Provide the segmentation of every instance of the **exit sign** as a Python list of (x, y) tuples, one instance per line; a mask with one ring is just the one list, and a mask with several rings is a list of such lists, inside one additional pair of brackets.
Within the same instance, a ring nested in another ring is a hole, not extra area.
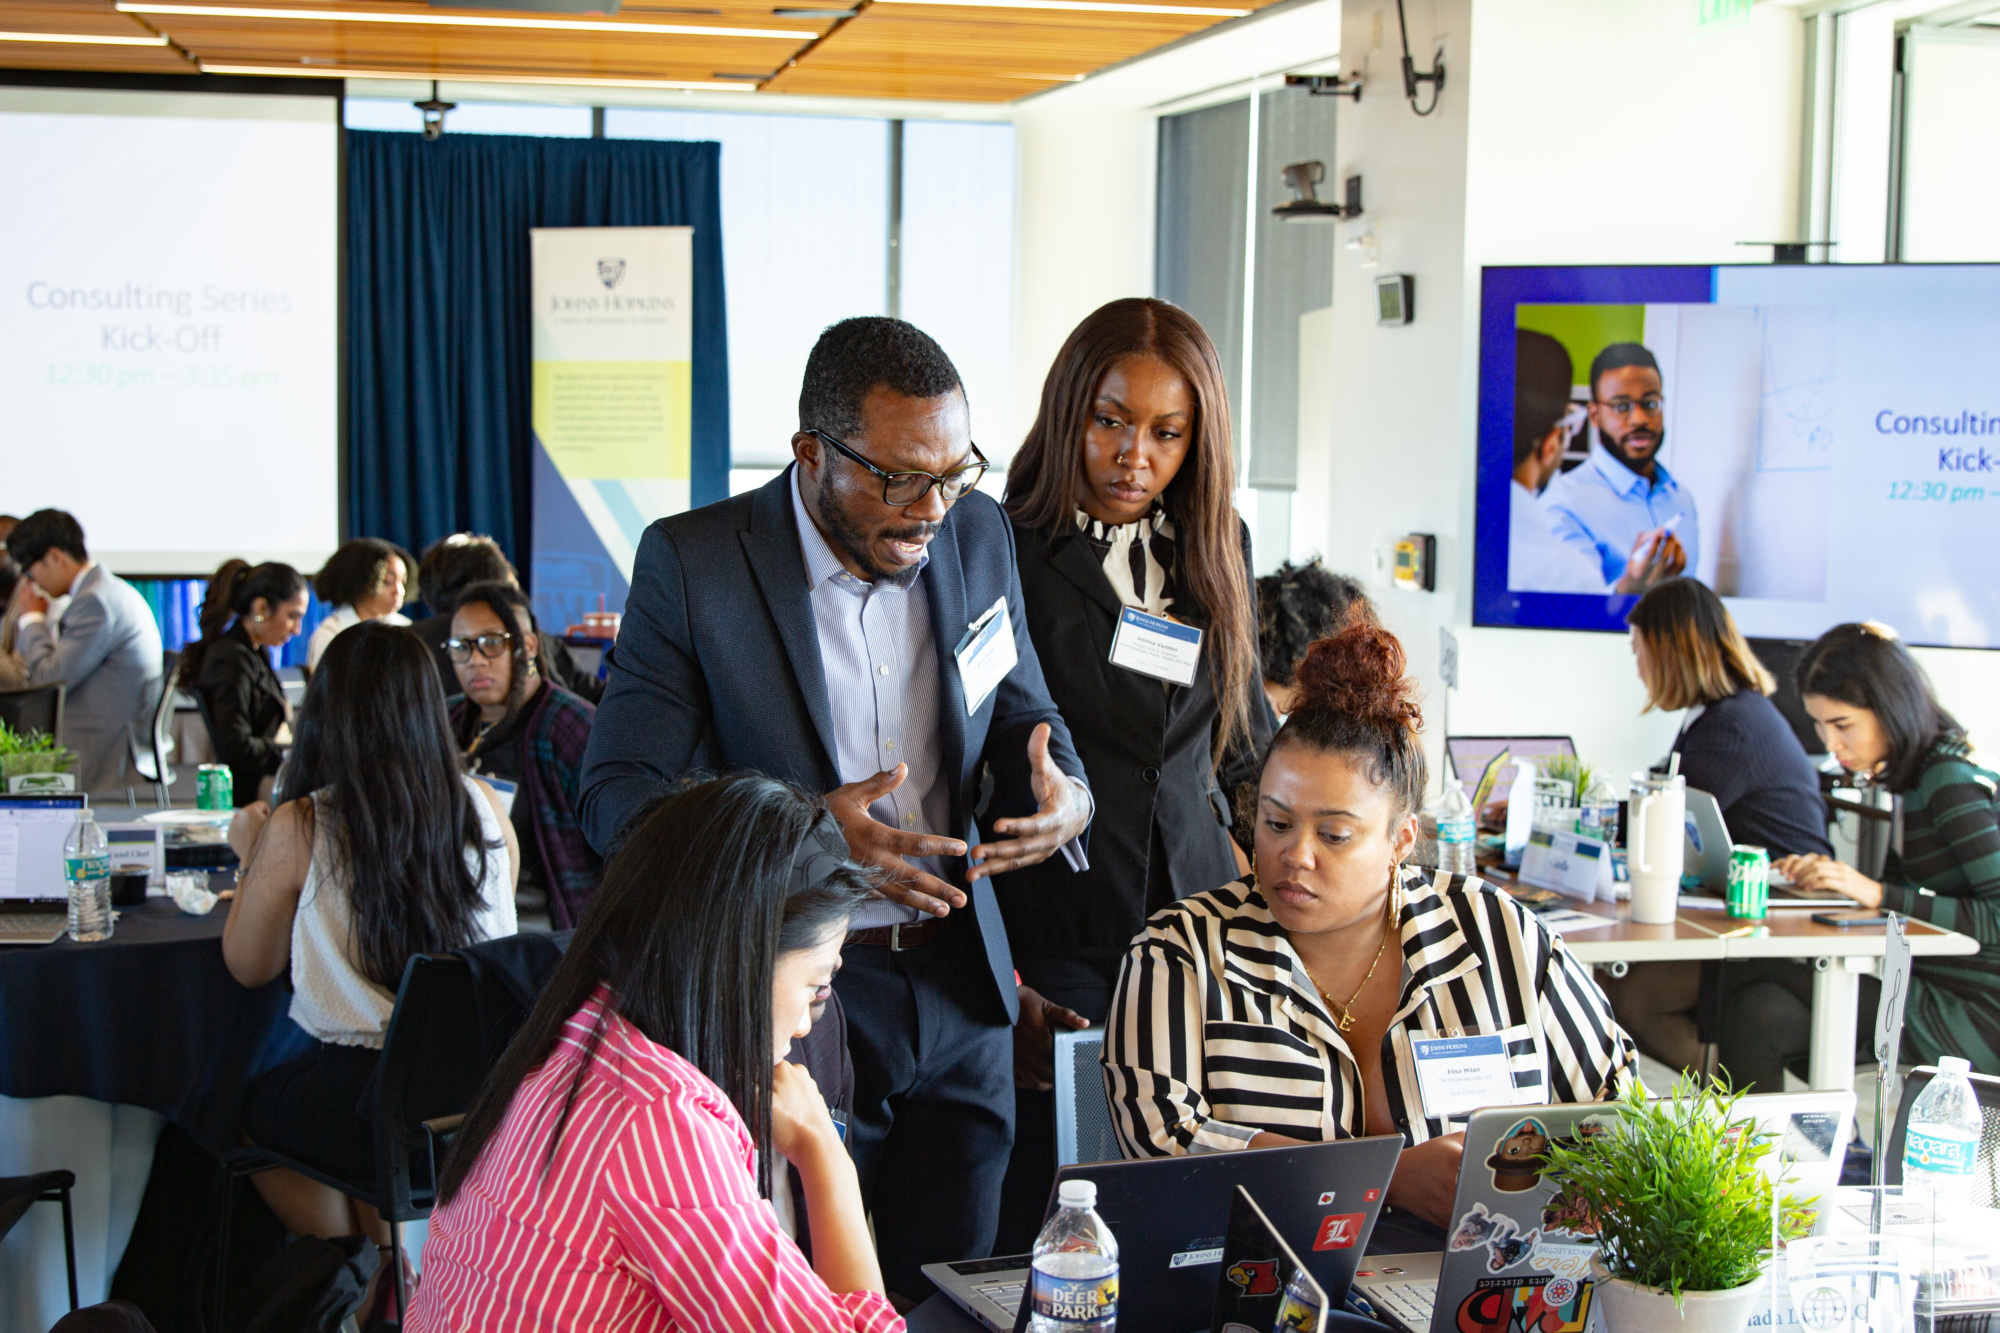
[(1697, 14), (1697, 26), (1704, 29), (1734, 26), (1749, 22), (1753, 0), (1696, 0)]

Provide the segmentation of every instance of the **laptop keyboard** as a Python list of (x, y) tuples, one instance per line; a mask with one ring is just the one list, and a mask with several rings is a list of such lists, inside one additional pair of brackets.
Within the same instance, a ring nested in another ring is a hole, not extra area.
[(0, 939), (9, 942), (48, 942), (67, 928), (67, 918), (59, 914), (35, 913), (0, 913)]
[(1436, 1281), (1402, 1281), (1370, 1284), (1363, 1291), (1369, 1302), (1394, 1315), (1412, 1329), (1429, 1329), (1434, 1309), (1436, 1292)]
[(1024, 1278), (1009, 1279), (978, 1284), (975, 1291), (999, 1307), (1011, 1317), (1017, 1314), (1025, 1292), (1026, 1282)]

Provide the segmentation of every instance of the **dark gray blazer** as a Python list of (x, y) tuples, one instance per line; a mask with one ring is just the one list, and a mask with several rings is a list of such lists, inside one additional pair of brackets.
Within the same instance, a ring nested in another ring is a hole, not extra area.
[[(822, 793), (839, 785), (829, 701), (787, 470), (757, 491), (654, 522), (641, 539), (630, 593), (584, 764), (581, 817), (587, 839), (604, 853), (634, 813), (685, 772), (751, 768)], [(954, 504), (932, 545), (923, 578), (939, 661), (941, 770), (951, 778), (951, 821), (956, 835), (970, 840), (985, 772), (995, 784), (982, 821), (1034, 812), (1026, 745), (1036, 724), (1051, 724), (1051, 755), (1063, 771), (1081, 780), (1085, 772), (1044, 681), (1022, 603), (1011, 524), (993, 499), (975, 491)], [(1004, 595), (1008, 601), (1019, 662), (970, 717), (953, 651), (971, 620)], [(991, 882), (981, 879), (968, 891), (969, 902), (1008, 1023), (1017, 1015), (1011, 956)], [(948, 865), (948, 877), (963, 884), (963, 863)]]

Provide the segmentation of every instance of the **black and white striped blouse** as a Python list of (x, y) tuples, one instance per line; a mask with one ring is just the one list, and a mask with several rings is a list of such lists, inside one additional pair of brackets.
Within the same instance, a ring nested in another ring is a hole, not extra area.
[[(1237, 882), (1181, 901), (1152, 916), (1124, 963), (1107, 1023), (1103, 1060), (1114, 1122), (1126, 1157), (1160, 1156), (1242, 1149), (1260, 1130), (1314, 1142), (1364, 1134), (1365, 1107), (1359, 1066), (1254, 882)], [(1616, 1095), (1638, 1072), (1636, 1050), (1586, 968), (1521, 905), (1483, 880), (1404, 868), (1400, 934), (1404, 966), (1400, 1001), (1382, 1045), (1390, 1111), (1412, 1144), (1465, 1127), (1425, 1114), (1409, 1042), (1414, 1038), (1496, 1034), (1506, 1037), (1519, 1102), (1590, 1102)]]

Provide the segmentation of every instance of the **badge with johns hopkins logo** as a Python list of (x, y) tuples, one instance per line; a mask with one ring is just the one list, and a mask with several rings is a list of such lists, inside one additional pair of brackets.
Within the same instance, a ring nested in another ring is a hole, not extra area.
[(597, 260), (598, 276), (607, 290), (615, 288), (625, 274), (626, 262), (623, 258), (601, 258)]

